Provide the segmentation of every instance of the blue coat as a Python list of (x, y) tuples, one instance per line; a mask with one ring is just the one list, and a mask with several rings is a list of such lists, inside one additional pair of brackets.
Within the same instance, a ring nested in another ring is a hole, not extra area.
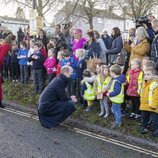
[(71, 56), (68, 60), (66, 59), (62, 59), (61, 65), (64, 66), (68, 63), (70, 63), (71, 68), (72, 66), (73, 72), (71, 76), (71, 80), (72, 78), (73, 80), (77, 78), (77, 61), (72, 57)]
[(116, 60), (118, 56), (118, 53), (120, 53), (123, 47), (123, 41), (121, 36), (117, 36), (119, 37), (114, 38), (112, 42), (112, 45), (110, 49), (105, 51), (106, 53), (107, 55), (108, 53), (108, 62), (110, 63), (114, 63)]
[(66, 96), (66, 92), (65, 89), (67, 85), (68, 81), (68, 79), (65, 75), (61, 74), (56, 78), (50, 82), (41, 95), (39, 99), (39, 104), (38, 111), (39, 119), (42, 125), (47, 128), (51, 128), (56, 126), (60, 123), (62, 122), (75, 111), (75, 107), (71, 100)]
[(25, 58), (19, 59), (19, 65), (27, 65), (28, 59), (27, 58), (28, 54), (28, 50), (26, 49), (22, 50), (24, 49), (20, 49), (18, 53), (18, 56), (23, 55), (27, 57)]

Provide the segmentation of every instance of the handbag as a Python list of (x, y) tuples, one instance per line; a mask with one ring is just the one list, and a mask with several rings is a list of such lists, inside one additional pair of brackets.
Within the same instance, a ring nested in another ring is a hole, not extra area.
[(127, 56), (127, 52), (122, 48), (121, 52), (119, 53), (118, 53), (116, 61), (116, 65), (117, 64), (121, 66), (124, 66), (125, 64), (125, 63)]

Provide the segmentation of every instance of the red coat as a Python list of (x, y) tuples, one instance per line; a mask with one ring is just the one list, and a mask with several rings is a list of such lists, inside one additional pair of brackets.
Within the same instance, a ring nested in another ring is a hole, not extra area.
[[(10, 45), (6, 43), (5, 43), (1, 45), (0, 46), (0, 71), (2, 68), (2, 64), (5, 57), (8, 53), (11, 48), (11, 45)], [(2, 100), (2, 77), (0, 74), (0, 100)]]
[(59, 61), (56, 68), (56, 77), (58, 77), (60, 73), (61, 67), (61, 61)]
[(1, 45), (0, 46), (0, 67), (2, 67), (2, 64), (5, 57), (8, 53), (11, 48), (11, 46), (9, 44), (5, 43)]
[(43, 48), (40, 49), (40, 50), (42, 54), (46, 59), (47, 57), (47, 53), (45, 49)]
[(127, 89), (126, 95), (127, 94), (129, 96), (139, 96), (138, 92), (137, 94), (138, 86), (138, 77), (141, 71), (141, 69), (133, 70), (132, 69), (128, 72), (130, 77), (129, 83), (126, 84), (128, 84)]

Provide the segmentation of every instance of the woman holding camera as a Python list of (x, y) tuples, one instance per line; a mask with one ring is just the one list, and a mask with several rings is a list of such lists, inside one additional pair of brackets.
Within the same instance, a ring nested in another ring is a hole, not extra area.
[[(132, 44), (131, 45), (131, 50), (130, 61), (135, 58), (137, 58), (141, 60), (146, 56), (148, 56), (150, 51), (150, 44), (147, 38), (149, 38), (149, 34), (148, 36), (147, 32), (144, 27), (140, 27), (136, 29), (136, 32), (134, 40)], [(130, 65), (130, 62), (129, 63)]]

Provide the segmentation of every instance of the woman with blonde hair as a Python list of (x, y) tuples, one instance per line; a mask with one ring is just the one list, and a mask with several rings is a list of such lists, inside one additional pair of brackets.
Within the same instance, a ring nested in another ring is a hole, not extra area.
[(125, 73), (127, 72), (129, 67), (129, 63), (131, 52), (131, 44), (133, 43), (135, 36), (135, 30), (136, 32), (135, 28), (130, 28), (128, 31), (127, 38), (124, 43), (123, 47), (125, 50), (127, 54), (124, 68), (123, 74), (127, 74)]
[(141, 60), (146, 56), (148, 56), (150, 51), (150, 44), (148, 40), (149, 36), (147, 33), (147, 32), (144, 27), (140, 27), (136, 29), (135, 37), (133, 43), (131, 45), (131, 52), (130, 61), (135, 58), (137, 58)]

